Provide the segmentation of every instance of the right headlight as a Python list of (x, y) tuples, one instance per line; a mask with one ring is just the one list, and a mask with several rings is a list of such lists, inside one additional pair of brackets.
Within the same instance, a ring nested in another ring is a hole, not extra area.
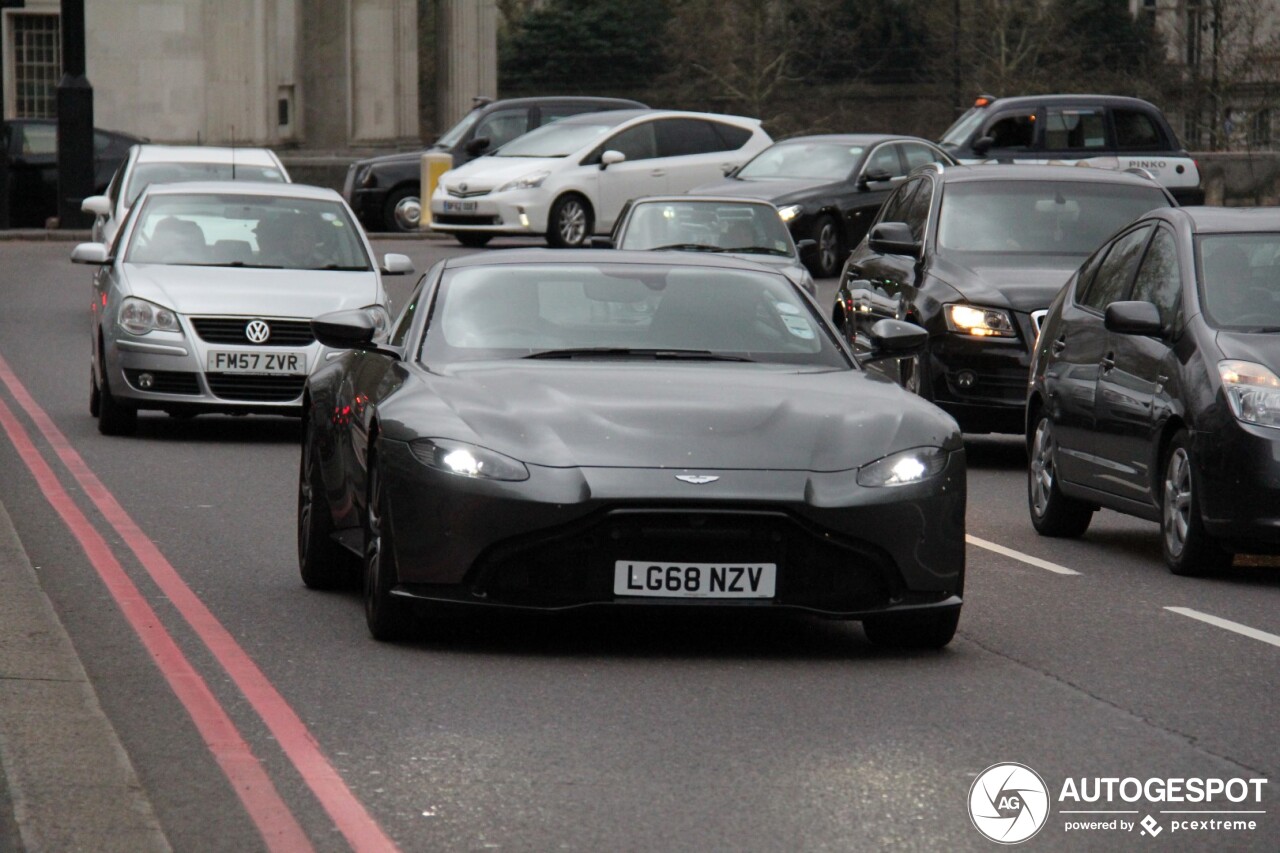
[(128, 297), (122, 301), (118, 314), (119, 325), (131, 334), (141, 336), (153, 331), (168, 331), (182, 333), (176, 313), (169, 309), (136, 297)]
[(549, 170), (539, 170), (499, 186), (494, 192), (499, 193), (517, 189), (539, 188), (542, 184), (551, 173)]
[(889, 455), (861, 467), (857, 471), (856, 479), (858, 484), (865, 487), (899, 486), (920, 482), (941, 472), (946, 465), (947, 451), (938, 447), (918, 447)]
[(1263, 365), (1240, 360), (1223, 360), (1217, 365), (1228, 404), (1234, 416), (1242, 422), (1260, 426), (1280, 428), (1280, 377)]
[(1016, 333), (1012, 318), (1008, 311), (1002, 309), (988, 308), (961, 303), (945, 305), (944, 314), (948, 329), (953, 332), (978, 337), (1015, 337)]
[(428, 466), (447, 473), (474, 478), (508, 481), (522, 481), (529, 478), (529, 471), (523, 463), (506, 455), (478, 446), (446, 439), (416, 439), (410, 443), (410, 448), (415, 457)]

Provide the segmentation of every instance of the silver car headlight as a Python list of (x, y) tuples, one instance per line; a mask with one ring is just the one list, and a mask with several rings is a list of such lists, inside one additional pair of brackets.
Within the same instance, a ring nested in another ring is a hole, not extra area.
[(547, 170), (541, 170), (523, 176), (498, 187), (494, 192), (503, 192), (516, 189), (527, 189), (540, 187), (546, 178), (550, 176), (551, 172)]
[(176, 313), (169, 309), (136, 297), (128, 297), (122, 301), (118, 314), (118, 324), (130, 334), (141, 336), (153, 331), (166, 331), (182, 333)]
[(1015, 337), (1016, 333), (1012, 318), (1008, 311), (1002, 309), (988, 308), (961, 303), (945, 305), (944, 314), (948, 329), (953, 332), (978, 337)]
[(1280, 377), (1263, 365), (1240, 360), (1224, 360), (1218, 363), (1219, 372), (1229, 406), (1234, 416), (1242, 422), (1255, 425), (1280, 428)]
[(374, 340), (384, 338), (389, 330), (391, 321), (390, 316), (386, 308), (383, 306), (374, 304), (361, 309), (375, 326)]
[(918, 447), (889, 455), (861, 467), (857, 471), (856, 480), (859, 485), (866, 487), (898, 486), (921, 482), (941, 472), (946, 465), (947, 453), (944, 449), (936, 447)]
[(796, 204), (781, 207), (778, 210), (779, 215), (783, 222), (789, 223), (801, 213), (803, 208), (802, 205)]
[(467, 477), (506, 481), (522, 481), (529, 478), (529, 471), (522, 462), (491, 450), (470, 444), (444, 439), (420, 439), (410, 442), (410, 448), (415, 457), (428, 466), (448, 473)]

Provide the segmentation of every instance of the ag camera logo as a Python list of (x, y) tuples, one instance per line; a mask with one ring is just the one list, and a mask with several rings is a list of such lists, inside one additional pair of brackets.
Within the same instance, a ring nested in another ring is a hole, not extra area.
[(1001, 844), (1017, 844), (1034, 836), (1046, 823), (1049, 815), (1050, 801), (1047, 786), (1040, 775), (1025, 765), (1007, 762), (993, 765), (978, 775), (970, 789), (968, 807), (972, 823), (986, 838)]

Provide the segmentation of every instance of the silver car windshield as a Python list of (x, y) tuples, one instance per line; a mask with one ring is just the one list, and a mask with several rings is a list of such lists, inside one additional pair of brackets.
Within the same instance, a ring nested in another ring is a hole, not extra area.
[(156, 162), (152, 163), (137, 163), (132, 170), (125, 192), (126, 206), (131, 206), (145, 188), (152, 183), (175, 183), (232, 180), (259, 181), (284, 183), (288, 180), (281, 170), (271, 166), (219, 163)]
[(447, 270), (437, 293), (421, 356), (427, 364), (510, 358), (616, 358), (754, 361), (848, 368), (850, 364), (823, 323), (797, 289), (779, 274), (717, 267), (574, 263), (570, 264), (500, 265)]
[(503, 157), (566, 157), (587, 146), (613, 129), (617, 123), (576, 123), (568, 124), (557, 122), (534, 130), (509, 142), (496, 152), (494, 156)]
[(369, 271), (372, 267), (359, 232), (342, 205), (330, 200), (247, 195), (199, 193), (153, 195), (147, 199), (138, 214), (125, 251), (124, 262), (138, 264), (192, 265), (347, 271)]
[(662, 249), (773, 255), (789, 257), (794, 255), (793, 243), (776, 209), (769, 205), (726, 202), (689, 202), (666, 201), (637, 203), (633, 208), (619, 237), (618, 248), (636, 250)]
[(837, 181), (848, 178), (866, 150), (864, 146), (834, 143), (797, 142), (775, 144), (752, 159), (737, 173), (736, 177), (746, 179), (799, 179)]
[(1116, 230), (1149, 210), (1170, 205), (1160, 188), (1092, 182), (990, 180), (948, 184), (942, 198), (937, 236), (939, 248), (960, 251), (1007, 253), (1088, 255)]
[(1200, 267), (1200, 297), (1211, 325), (1219, 329), (1280, 331), (1280, 233), (1234, 233), (1199, 237), (1197, 256)]

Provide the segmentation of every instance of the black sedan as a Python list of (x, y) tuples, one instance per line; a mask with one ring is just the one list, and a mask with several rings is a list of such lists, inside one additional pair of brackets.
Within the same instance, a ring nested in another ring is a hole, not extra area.
[(1163, 555), (1174, 574), (1199, 574), (1230, 564), (1233, 552), (1280, 553), (1280, 210), (1195, 207), (1150, 212), (1109, 241), (1084, 264), (1052, 306), (1035, 353), (1026, 424), (1030, 454), (1028, 494), (1032, 523), (1045, 536), (1083, 535), (1096, 508), (1105, 507), (1162, 523)]
[(993, 166), (923, 167), (887, 201), (870, 233), (848, 259), (833, 308), (833, 317), (855, 347), (864, 347), (875, 322), (885, 317), (909, 320), (928, 329), (931, 340), (926, 352), (914, 360), (900, 362), (898, 377), (906, 386), (951, 412), (967, 432), (1021, 433), (1031, 350), (1047, 307), (1081, 261), (1116, 230), (1151, 209), (1175, 204), (1169, 192), (1148, 177), (1108, 170), (1059, 166), (1026, 166), (1015, 169)]
[[(353, 554), (360, 555), (367, 622), (375, 639), (399, 637), (413, 620), (465, 604), (553, 610), (598, 605), (790, 609), (861, 621), (872, 642), (938, 648), (951, 640), (959, 617), (964, 576), (965, 460), (959, 429), (947, 414), (860, 367), (809, 298), (775, 269), (726, 257), (664, 256), (652, 252), (517, 250), (445, 260), (426, 273), (385, 341), (361, 312), (342, 312), (312, 321), (320, 341), (352, 350), (312, 375), (306, 389), (298, 521), (300, 568), (307, 586), (332, 588), (354, 578)], [(882, 324), (872, 357), (900, 354), (920, 345), (924, 335), (905, 323)]]
[(802, 136), (775, 143), (723, 180), (694, 189), (693, 194), (766, 199), (776, 204), (795, 241), (812, 240), (815, 245), (804, 253), (807, 266), (815, 277), (833, 277), (838, 273), (849, 250), (860, 241), (890, 192), (916, 167), (929, 163), (955, 163), (948, 154), (924, 139), (878, 134)]

